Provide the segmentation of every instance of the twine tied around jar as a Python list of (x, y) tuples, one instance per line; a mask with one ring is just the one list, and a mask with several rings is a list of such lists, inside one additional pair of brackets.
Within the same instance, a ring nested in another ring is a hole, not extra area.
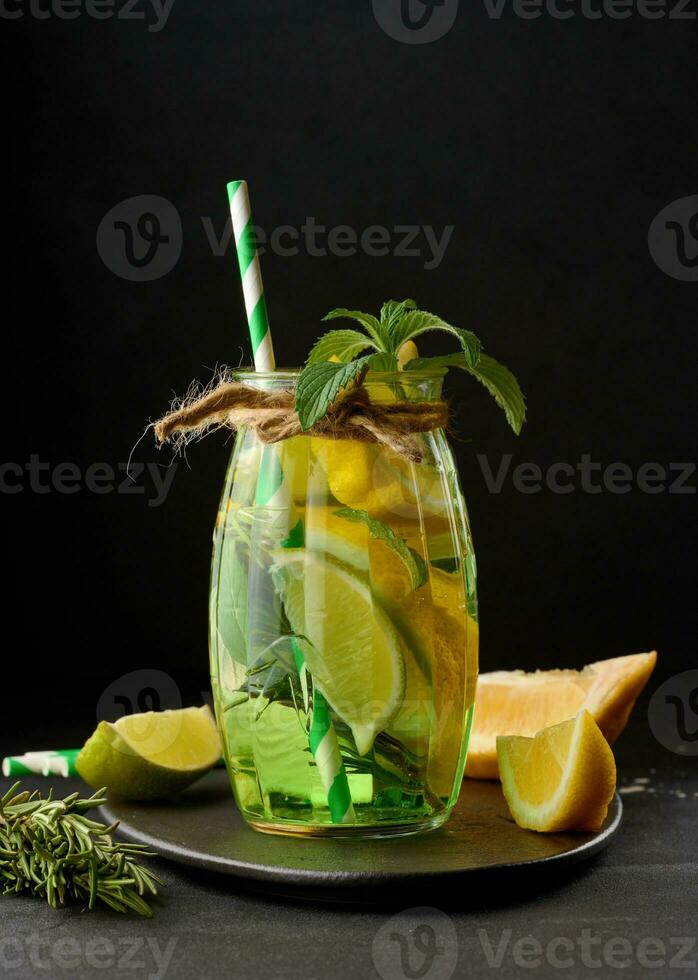
[(448, 421), (448, 406), (444, 401), (428, 402), (401, 401), (387, 404), (372, 402), (364, 385), (358, 385), (347, 390), (319, 421), (307, 430), (303, 430), (294, 406), (294, 392), (289, 390), (275, 391), (265, 390), (223, 377), (203, 392), (196, 390), (153, 425), (157, 442), (161, 444), (172, 441), (177, 449), (215, 428), (226, 427), (236, 430), (244, 426), (252, 429), (263, 443), (272, 444), (297, 436), (319, 436), (332, 439), (379, 443), (415, 463), (423, 461), (423, 448), (414, 435), (445, 427)]

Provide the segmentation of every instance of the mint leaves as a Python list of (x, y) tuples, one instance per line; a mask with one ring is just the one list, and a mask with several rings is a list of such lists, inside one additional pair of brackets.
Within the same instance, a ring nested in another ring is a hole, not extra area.
[(481, 348), (480, 341), (472, 332), (452, 326), (439, 317), (424, 311), (415, 310), (404, 315), (397, 323), (391, 331), (396, 351), (407, 341), (429, 331), (445, 331), (457, 337), (460, 342), (463, 353), (469, 366), (473, 367), (477, 364)]
[(485, 354), (481, 354), (475, 366), (469, 364), (464, 353), (456, 353), (439, 357), (413, 359), (405, 366), (405, 370), (421, 370), (440, 367), (456, 367), (465, 370), (480, 381), (494, 397), (496, 402), (504, 410), (508, 423), (518, 436), (525, 420), (525, 400), (515, 376), (502, 364)]
[(338, 398), (342, 390), (366, 370), (370, 359), (370, 354), (346, 363), (328, 362), (324, 361), (307, 365), (299, 376), (296, 392), (295, 405), (302, 429), (306, 431), (322, 418)]
[(341, 330), (334, 330), (321, 337), (315, 344), (311, 350), (307, 360), (308, 364), (330, 361), (334, 358), (342, 362), (349, 362), (369, 346), (377, 350), (377, 345), (370, 338), (356, 330), (345, 329)]
[(346, 318), (353, 319), (362, 325), (374, 344), (377, 350), (389, 351), (390, 337), (386, 323), (382, 320), (380, 321), (370, 314), (341, 308), (331, 311), (323, 318), (325, 321), (340, 318)]
[[(367, 371), (394, 372), (398, 370), (398, 353), (406, 342), (431, 331), (446, 332), (458, 340), (460, 350), (450, 355), (414, 358), (403, 367), (404, 372), (456, 367), (468, 372), (484, 385), (502, 409), (511, 428), (518, 435), (525, 420), (525, 400), (515, 377), (506, 367), (489, 356), (482, 354), (480, 340), (470, 331), (454, 326), (436, 315), (416, 308), (414, 300), (408, 299), (403, 301), (389, 300), (381, 308), (380, 319), (371, 314), (343, 308), (333, 310), (325, 316), (324, 320), (353, 319), (362, 329), (339, 329), (328, 332), (316, 342), (299, 377), (295, 405), (303, 430), (307, 431), (324, 416), (348, 386), (361, 382)], [(372, 353), (364, 354), (370, 348)]]
[(406, 544), (405, 540), (398, 537), (390, 527), (382, 522), (370, 517), (367, 511), (350, 508), (344, 508), (335, 511), (335, 515), (350, 522), (363, 524), (367, 527), (371, 537), (381, 540), (393, 550), (402, 561), (410, 575), (411, 586), (413, 590), (419, 588), (427, 582), (427, 569), (424, 560), (420, 554)]
[(403, 301), (388, 300), (381, 309), (381, 322), (389, 334), (397, 325), (407, 311), (416, 309), (416, 303), (411, 298)]

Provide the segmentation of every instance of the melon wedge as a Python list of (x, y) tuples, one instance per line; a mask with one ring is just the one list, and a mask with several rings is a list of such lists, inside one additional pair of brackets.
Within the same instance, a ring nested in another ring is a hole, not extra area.
[(609, 743), (613, 742), (625, 727), (636, 699), (646, 684), (656, 664), (657, 654), (653, 651), (595, 662), (579, 670), (554, 670), (529, 673), (522, 671), (502, 671), (481, 674), (478, 680), (474, 723), (470, 741), (465, 775), (477, 779), (499, 779), (496, 742), (497, 736), (517, 735), (531, 737), (543, 729), (570, 720), (584, 708), (591, 714)]

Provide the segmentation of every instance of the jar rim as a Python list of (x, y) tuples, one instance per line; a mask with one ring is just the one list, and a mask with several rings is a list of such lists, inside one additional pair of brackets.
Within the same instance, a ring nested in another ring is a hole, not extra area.
[[(444, 378), (447, 372), (446, 367), (436, 367), (428, 369), (386, 372), (370, 370), (364, 383), (411, 382), (432, 381)], [(234, 378), (241, 381), (281, 381), (285, 380), (295, 381), (301, 373), (302, 368), (279, 368), (272, 371), (256, 371), (252, 368), (242, 368), (231, 371)]]

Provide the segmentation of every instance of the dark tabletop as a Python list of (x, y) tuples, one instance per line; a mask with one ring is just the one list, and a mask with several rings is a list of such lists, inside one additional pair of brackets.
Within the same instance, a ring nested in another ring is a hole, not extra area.
[[(14, 978), (127, 977), (147, 980), (234, 977), (243, 980), (381, 977), (385, 980), (445, 980), (449, 977), (490, 977), (500, 980), (527, 977), (677, 977), (698, 975), (698, 769), (695, 758), (686, 758), (660, 745), (648, 730), (646, 709), (640, 709), (618, 744), (619, 787), (625, 807), (624, 825), (609, 849), (585, 865), (552, 876), (537, 873), (517, 882), (493, 881), (490, 888), (478, 883), (476, 893), (443, 889), (392, 896), (387, 905), (375, 906), (369, 894), (364, 907), (347, 907), (257, 893), (233, 879), (198, 872), (153, 858), (151, 864), (166, 881), (151, 921), (99, 909), (87, 914), (74, 907), (55, 911), (36, 899), (13, 896), (0, 901), (0, 975)], [(62, 795), (85, 786), (78, 780), (32, 780), (24, 785), (54, 789)], [(17, 751), (16, 735), (2, 733), (1, 751)], [(3, 793), (9, 780), (0, 780)]]

